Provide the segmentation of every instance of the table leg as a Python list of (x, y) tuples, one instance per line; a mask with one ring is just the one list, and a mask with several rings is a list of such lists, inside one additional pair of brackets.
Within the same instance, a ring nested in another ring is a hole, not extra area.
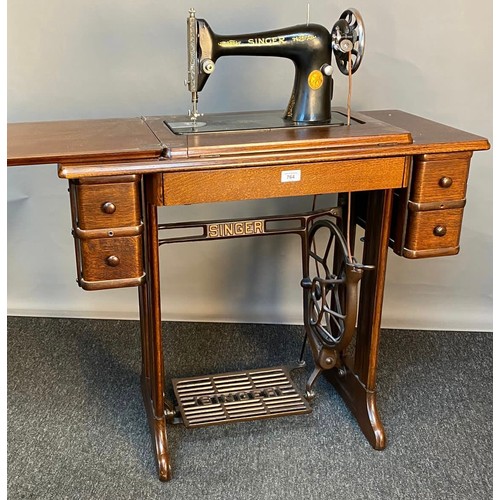
[(171, 478), (171, 468), (167, 437), (164, 386), (164, 373), (162, 339), (159, 268), (159, 255), (157, 217), (157, 207), (147, 202), (143, 213), (145, 221), (145, 265), (147, 278), (145, 283), (139, 289), (139, 302), (141, 326), (142, 363), (141, 386), (153, 443), (153, 448), (157, 461), (158, 472), (160, 480), (166, 481)]
[(377, 408), (375, 387), (380, 328), (390, 225), (392, 205), (392, 189), (383, 191), (373, 191), (368, 194), (368, 200), (363, 263), (376, 266), (374, 270), (366, 271), (361, 282), (359, 309), (355, 350), (353, 359), (345, 357), (345, 369), (333, 369), (325, 372), (325, 377), (333, 384), (352, 412), (371, 445), (378, 450), (383, 449), (386, 444), (385, 432)]

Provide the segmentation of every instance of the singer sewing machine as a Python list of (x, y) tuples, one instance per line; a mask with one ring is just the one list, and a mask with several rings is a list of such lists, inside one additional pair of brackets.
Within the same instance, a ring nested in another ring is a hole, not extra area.
[[(305, 24), (267, 32), (225, 36), (214, 33), (207, 22), (190, 11), (188, 19), (188, 88), (193, 106), (188, 116), (9, 124), (8, 165), (58, 163), (58, 176), (69, 180), (72, 221), (78, 283), (85, 291), (138, 286), (142, 344), (142, 388), (160, 480), (171, 479), (171, 463), (167, 440), (167, 425), (181, 422), (190, 427), (310, 413), (314, 406), (314, 383), (322, 373), (344, 399), (373, 448), (384, 449), (386, 440), (376, 401), (376, 371), (386, 263), (388, 248), (409, 259), (457, 254), (469, 167), (473, 151), (490, 148), (486, 139), (399, 111), (371, 111), (351, 113), (350, 106), (331, 108), (334, 68), (331, 55), (341, 73), (350, 77), (358, 69), (364, 54), (365, 28), (357, 10), (345, 10), (330, 31), (318, 24)], [(284, 366), (172, 380), (175, 402), (166, 398), (160, 307), (159, 250), (160, 245), (296, 233), (302, 249), (302, 287), (305, 334), (314, 363), (305, 388), (296, 388), (289, 370), (304, 365), (304, 348), (295, 367)], [(232, 55), (285, 57), (295, 64), (295, 77), (289, 104), (284, 112), (243, 112), (201, 116), (198, 107), (199, 97), (219, 58)], [(242, 219), (158, 224), (157, 207), (253, 199), (313, 195), (338, 192), (338, 206), (299, 214)], [(353, 258), (356, 224), (365, 230), (362, 263)], [(347, 349), (356, 336), (354, 350)]]
[[(363, 21), (358, 11), (351, 9), (344, 11), (330, 33), (324, 26), (309, 23), (271, 31), (230, 36), (216, 35), (205, 20), (196, 18), (194, 9), (190, 9), (188, 21), (188, 77), (186, 84), (192, 96), (192, 108), (190, 112), (193, 129), (197, 130), (205, 124), (198, 123), (198, 93), (202, 91), (209, 77), (215, 71), (215, 63), (219, 58), (227, 56), (250, 56), (281, 57), (289, 59), (295, 64), (295, 75), (291, 97), (283, 116), (284, 121), (296, 124), (331, 123), (331, 102), (333, 95), (333, 78), (334, 69), (331, 63), (333, 49), (338, 68), (346, 75), (357, 70), (363, 57), (365, 33)], [(265, 128), (267, 123), (262, 123), (259, 128)]]

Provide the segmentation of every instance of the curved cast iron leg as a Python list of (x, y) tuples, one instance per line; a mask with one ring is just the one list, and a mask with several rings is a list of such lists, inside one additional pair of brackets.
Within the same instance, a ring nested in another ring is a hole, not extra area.
[(159, 476), (160, 480), (165, 481), (171, 479), (171, 468), (168, 447), (165, 408), (164, 385), (164, 373), (162, 339), (160, 293), (157, 216), (157, 207), (151, 204), (147, 204), (144, 215), (145, 221), (145, 265), (147, 277), (146, 283), (139, 288), (139, 297), (141, 320), (142, 350), (142, 369), (141, 382), (144, 404), (146, 409)]
[(367, 265), (374, 265), (375, 269), (365, 273), (361, 283), (359, 312), (354, 360), (346, 362), (345, 370), (332, 369), (324, 373), (326, 378), (333, 384), (355, 416), (363, 432), (372, 446), (379, 451), (386, 447), (385, 433), (377, 407), (375, 386), (382, 307), (392, 205), (392, 189), (383, 191), (373, 191), (368, 194), (368, 200), (363, 263)]

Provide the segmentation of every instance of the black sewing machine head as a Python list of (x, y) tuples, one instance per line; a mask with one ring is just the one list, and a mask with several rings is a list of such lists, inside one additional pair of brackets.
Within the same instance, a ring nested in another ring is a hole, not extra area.
[(354, 9), (349, 9), (343, 12), (331, 31), (321, 25), (309, 23), (263, 32), (227, 36), (214, 33), (206, 21), (195, 17), (195, 11), (191, 9), (187, 20), (188, 50), (188, 77), (186, 83), (192, 96), (191, 124), (196, 125), (198, 116), (198, 94), (204, 87), (215, 68), (216, 61), (221, 57), (235, 55), (284, 57), (292, 60), (295, 66), (295, 76), (291, 98), (283, 116), (284, 121), (297, 124), (317, 124), (328, 123), (331, 119), (331, 101), (333, 97), (333, 80), (332, 51), (339, 69), (345, 75), (357, 71), (362, 59), (365, 42), (365, 33), (363, 21), (358, 11)]

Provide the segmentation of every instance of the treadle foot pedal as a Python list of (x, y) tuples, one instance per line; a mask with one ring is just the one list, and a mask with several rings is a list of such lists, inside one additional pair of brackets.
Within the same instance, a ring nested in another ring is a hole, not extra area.
[(247, 421), (277, 417), (311, 413), (310, 405), (295, 387), (290, 377), (288, 368), (284, 366), (204, 376), (184, 378), (171, 380), (183, 422), (186, 427), (198, 427), (235, 422)]

